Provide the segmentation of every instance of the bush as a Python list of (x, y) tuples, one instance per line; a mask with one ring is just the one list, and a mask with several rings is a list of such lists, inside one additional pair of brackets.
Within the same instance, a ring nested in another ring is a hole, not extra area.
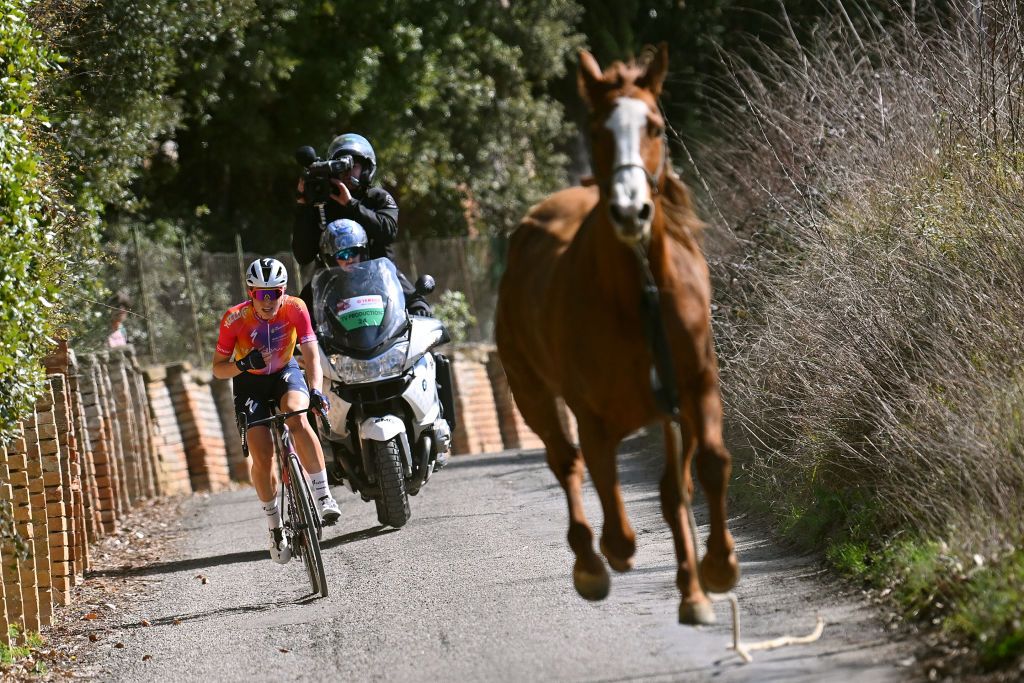
[(31, 408), (40, 391), (43, 374), (39, 359), (50, 350), (57, 321), (58, 290), (68, 264), (63, 254), (62, 222), (67, 218), (58, 211), (51, 178), (39, 142), (47, 120), (38, 107), (36, 94), (53, 69), (54, 57), (44, 46), (40, 36), (28, 20), (28, 11), (32, 3), (27, 0), (0, 0), (0, 87), (0, 440), (8, 439), (19, 417)]
[(465, 294), (459, 291), (446, 290), (441, 296), (439, 303), (434, 308), (435, 316), (443, 322), (453, 342), (458, 343), (463, 342), (468, 338), (469, 328), (476, 324), (477, 320), (470, 310)]

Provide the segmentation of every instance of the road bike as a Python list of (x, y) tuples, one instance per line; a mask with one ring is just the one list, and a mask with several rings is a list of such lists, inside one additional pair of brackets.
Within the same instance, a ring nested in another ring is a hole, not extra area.
[[(320, 545), (322, 534), (322, 522), (301, 464), (296, 454), (292, 438), (285, 421), (294, 416), (313, 411), (313, 407), (300, 410), (275, 414), (267, 418), (250, 422), (246, 421), (243, 413), (240, 418), (241, 424), (243, 452), (247, 458), (249, 454), (246, 432), (249, 428), (262, 425), (271, 426), (281, 486), (279, 492), (282, 515), (282, 530), (294, 555), (302, 558), (309, 577), (312, 594), (327, 598), (328, 592)], [(327, 419), (319, 411), (315, 411), (325, 424)]]

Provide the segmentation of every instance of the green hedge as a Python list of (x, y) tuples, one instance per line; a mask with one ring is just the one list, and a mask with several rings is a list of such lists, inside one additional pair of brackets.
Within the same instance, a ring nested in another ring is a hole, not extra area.
[(46, 119), (37, 107), (37, 94), (46, 78), (54, 70), (55, 58), (31, 23), (28, 14), (33, 3), (29, 0), (0, 0), (0, 439), (6, 438), (19, 417), (30, 408), (38, 394), (44, 374), (38, 361), (52, 346), (52, 336), (56, 322), (58, 281), (65, 267), (57, 227), (57, 200), (49, 182), (42, 152)]

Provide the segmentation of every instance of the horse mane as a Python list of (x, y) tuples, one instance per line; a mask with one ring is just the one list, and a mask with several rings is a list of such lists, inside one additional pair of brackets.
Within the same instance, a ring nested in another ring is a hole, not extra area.
[(691, 192), (675, 172), (669, 160), (666, 164), (665, 182), (661, 192), (662, 201), (661, 205), (666, 217), (665, 223), (667, 232), (681, 241), (698, 240), (706, 223), (699, 219), (695, 210)]

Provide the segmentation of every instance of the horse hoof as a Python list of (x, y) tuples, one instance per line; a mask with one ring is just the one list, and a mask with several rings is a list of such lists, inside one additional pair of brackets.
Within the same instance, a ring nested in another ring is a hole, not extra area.
[(623, 559), (612, 554), (602, 538), (600, 545), (600, 549), (607, 561), (610, 567), (615, 571), (621, 573), (630, 571), (634, 565), (634, 558), (630, 556)]
[(684, 601), (680, 603), (679, 610), (679, 623), (686, 625), (708, 625), (716, 623), (716, 617), (710, 601), (706, 599), (696, 602), (690, 602)]
[(604, 569), (602, 564), (602, 571), (597, 574), (589, 573), (580, 569), (574, 569), (573, 574), (574, 586), (581, 597), (591, 601), (599, 601), (605, 599), (608, 595), (610, 591), (610, 579), (608, 573)]
[(740, 573), (737, 558), (735, 553), (730, 552), (724, 562), (718, 560), (713, 556), (709, 554), (704, 557), (700, 564), (700, 571), (703, 584), (706, 591), (714, 593), (725, 593), (734, 588), (738, 581)]

